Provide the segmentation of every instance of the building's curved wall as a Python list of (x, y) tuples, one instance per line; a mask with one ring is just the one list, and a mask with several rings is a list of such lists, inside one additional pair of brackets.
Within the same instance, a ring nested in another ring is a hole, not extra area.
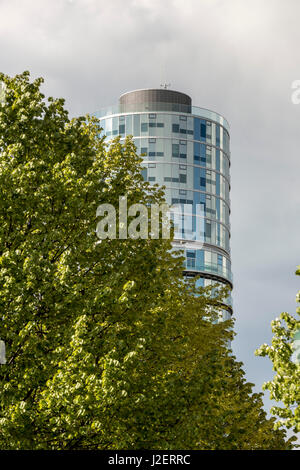
[(172, 90), (164, 89), (139, 89), (141, 90), (136, 90), (125, 93), (120, 97), (119, 102), (122, 107), (122, 111), (125, 112), (127, 111), (126, 106), (128, 105), (131, 107), (132, 104), (150, 103), (160, 103), (177, 104), (191, 107), (191, 98), (187, 95), (183, 93)]
[(167, 204), (190, 204), (194, 228), (196, 217), (196, 205), (200, 203), (202, 210), (201, 216), (205, 218), (202, 225), (204, 231), (203, 246), (199, 248), (188, 243), (189, 247), (185, 249), (185, 243), (190, 240), (190, 233), (183, 229), (174, 242), (174, 247), (184, 250), (186, 259), (185, 266), (186, 271), (189, 275), (201, 274), (203, 281), (203, 285), (219, 282), (224, 282), (232, 285), (230, 253), (230, 164), (229, 133), (223, 126), (216, 122), (187, 113), (161, 112), (132, 112), (102, 117), (100, 122), (104, 133), (109, 139), (120, 134), (122, 139), (127, 135), (132, 135), (139, 154), (143, 156), (144, 164), (143, 177), (151, 183), (155, 183), (166, 186), (165, 192)]

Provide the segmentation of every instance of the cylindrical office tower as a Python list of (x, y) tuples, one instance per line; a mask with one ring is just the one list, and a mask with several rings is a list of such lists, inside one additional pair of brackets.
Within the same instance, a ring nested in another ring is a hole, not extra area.
[[(173, 246), (185, 252), (184, 274), (188, 277), (200, 275), (199, 283), (204, 286), (217, 283), (227, 284), (232, 287), (230, 251), (230, 171), (229, 126), (225, 118), (215, 112), (192, 106), (191, 98), (186, 94), (163, 88), (164, 89), (145, 89), (128, 92), (120, 97), (118, 105), (94, 113), (100, 120), (103, 131), (108, 140), (118, 135), (123, 139), (127, 135), (132, 135), (139, 154), (143, 155), (144, 165), (144, 177), (150, 182), (166, 186), (165, 194), (167, 203), (171, 205), (178, 204), (190, 207), (193, 215), (193, 230), (184, 229), (174, 238)], [(200, 225), (202, 233), (201, 241), (195, 239), (192, 234), (197, 216), (203, 220)], [(223, 319), (229, 318), (232, 312), (230, 297), (223, 309)]]

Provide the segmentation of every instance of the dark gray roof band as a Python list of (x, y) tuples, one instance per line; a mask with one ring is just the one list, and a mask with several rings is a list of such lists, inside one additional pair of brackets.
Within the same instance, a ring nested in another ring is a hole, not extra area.
[(190, 97), (183, 93), (171, 90), (165, 89), (143, 89), (129, 92), (124, 94), (120, 96), (119, 102), (123, 111), (130, 110), (134, 105), (149, 104), (149, 109), (158, 109), (163, 110), (165, 104), (167, 104), (166, 108), (170, 109), (170, 105), (175, 105), (174, 108), (181, 107), (187, 112), (191, 112), (192, 101)]

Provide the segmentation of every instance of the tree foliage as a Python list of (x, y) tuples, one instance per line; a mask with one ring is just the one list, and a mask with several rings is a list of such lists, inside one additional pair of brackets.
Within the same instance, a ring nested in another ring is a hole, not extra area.
[[(295, 337), (300, 331), (300, 320), (299, 318), (300, 310), (299, 306), (297, 310), (298, 318), (284, 312), (272, 322), (272, 328), (273, 336), (271, 345), (263, 344), (255, 353), (260, 356), (268, 356), (273, 364), (273, 368), (276, 373), (273, 380), (265, 383), (263, 388), (270, 391), (270, 398), (282, 403), (284, 406), (274, 406), (271, 410), (272, 413), (280, 418), (275, 427), (285, 426), (292, 429), (296, 433), (300, 431), (300, 361), (295, 354)], [(296, 300), (300, 303), (300, 292), (299, 290)], [(300, 276), (300, 267), (295, 273)]]
[(117, 137), (108, 148), (99, 136), (99, 121), (88, 116), (70, 119), (61, 99), (45, 98), (40, 89), (43, 79), (30, 82), (29, 72), (14, 77), (0, 76), (5, 85), (5, 96), (0, 108), (0, 338), (6, 342), (8, 362), (0, 367), (0, 448), (5, 449), (237, 449), (286, 449), (291, 447), (283, 431), (273, 431), (274, 422), (265, 418), (260, 394), (252, 394), (252, 386), (246, 382), (241, 366), (230, 353), (227, 346), (232, 336), (232, 322), (218, 322), (218, 313), (226, 288), (211, 295), (210, 289), (196, 288), (195, 281), (185, 282), (182, 276), (182, 258), (172, 252), (170, 240), (152, 239), (98, 240), (95, 233), (97, 206), (105, 201), (118, 207), (119, 196), (127, 195), (128, 203), (162, 203), (163, 190), (145, 183), (141, 175), (141, 160), (130, 137), (123, 144)]

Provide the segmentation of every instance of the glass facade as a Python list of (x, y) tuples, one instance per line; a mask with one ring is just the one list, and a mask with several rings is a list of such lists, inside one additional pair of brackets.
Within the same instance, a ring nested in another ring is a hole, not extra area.
[[(138, 152), (143, 158), (143, 176), (148, 182), (166, 186), (165, 193), (167, 204), (189, 205), (194, 230), (197, 216), (196, 206), (201, 207), (202, 229), (202, 241), (201, 246), (191, 238), (191, 231), (184, 228), (175, 234), (174, 249), (185, 250), (185, 273), (188, 277), (200, 274), (199, 284), (204, 286), (217, 283), (224, 283), (232, 286), (230, 251), (230, 140), (228, 123), (223, 117), (211, 111), (178, 103), (168, 103), (167, 99), (173, 92), (172, 101), (180, 100), (180, 93), (165, 89), (168, 94), (165, 102), (130, 103), (130, 105), (121, 105), (94, 113), (100, 120), (104, 135), (109, 139), (119, 135), (123, 138), (127, 135), (132, 135)], [(223, 319), (230, 317), (231, 309), (231, 297), (226, 300), (227, 307), (223, 312)], [(144, 100), (148, 90), (141, 90)]]

